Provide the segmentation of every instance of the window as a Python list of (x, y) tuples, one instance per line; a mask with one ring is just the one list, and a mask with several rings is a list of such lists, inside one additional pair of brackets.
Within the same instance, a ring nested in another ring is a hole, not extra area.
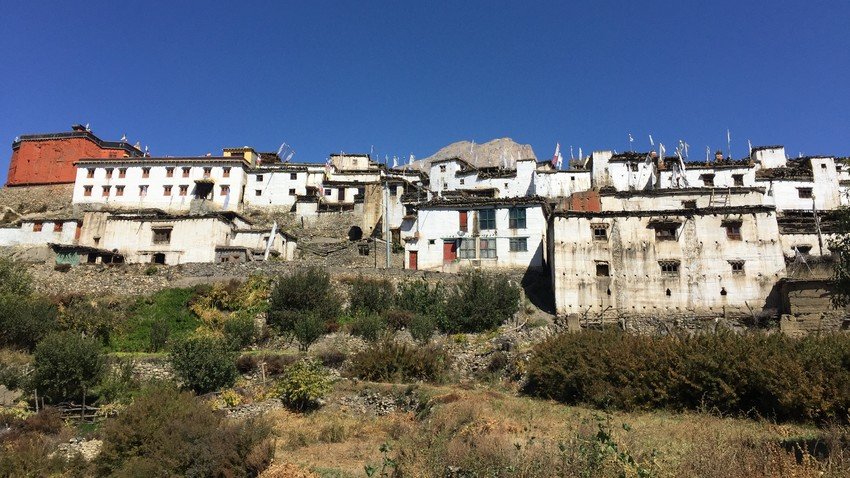
[(220, 195), (222, 196), (226, 196), (228, 195), (230, 191), (229, 189), (229, 185), (223, 185), (221, 186), (220, 187)]
[(444, 190), (448, 190), (448, 185), (447, 183), (443, 183), (442, 188)]
[(139, 195), (143, 197), (147, 195), (148, 187), (147, 185), (140, 185), (139, 188)]
[(599, 241), (608, 241), (607, 230), (607, 224), (590, 224), (593, 232), (593, 239)]
[(732, 175), (733, 181), (733, 185), (736, 186), (744, 186), (744, 183), (743, 174), (734, 174)]
[(678, 224), (659, 224), (655, 226), (655, 234), (656, 240), (661, 240), (659, 241), (668, 240), (673, 241), (677, 240)]
[(227, 178), (230, 177), (230, 173), (231, 169), (230, 167), (224, 167), (223, 169), (222, 167), (223, 173), (223, 177)]
[(496, 228), (495, 221), (495, 209), (483, 209), (478, 211), (479, 227), (480, 230), (493, 230)]
[(113, 168), (106, 168), (105, 170), (107, 179), (111, 179), (113, 174)]
[(180, 185), (179, 188), (179, 196), (187, 196), (188, 190), (188, 185)]
[(110, 192), (110, 186), (103, 186), (102, 189), (102, 197), (108, 197)]
[(436, 241), (435, 239), (430, 239), (428, 242), (429, 245), (435, 245)]
[(659, 265), (661, 269), (662, 274), (667, 275), (679, 275), (679, 261), (659, 261)]
[(696, 209), (696, 200), (684, 200), (686, 201), (682, 201), (682, 207), (685, 209)]
[(126, 178), (126, 176), (127, 168), (119, 168), (119, 178)]
[(459, 184), (462, 185), (466, 184), (465, 183), (465, 178), (464, 180), (463, 178), (459, 180)]
[(209, 178), (211, 175), (212, 168), (210, 167), (204, 167), (203, 170), (203, 178)]
[(812, 198), (812, 188), (798, 188), (798, 194), (799, 198), (803, 198), (808, 199)]
[(289, 191), (288, 190), (290, 196), (295, 196), (296, 194), (296, 189), (294, 188), (290, 188)]
[(120, 186), (116, 186), (116, 196), (123, 196), (125, 186), (121, 185)]
[(631, 172), (638, 172), (638, 169), (639, 167), (637, 163), (629, 163), (629, 168)]
[(733, 240), (741, 240), (741, 227), (742, 223), (738, 221), (731, 221), (725, 222), (723, 224), (726, 230), (727, 238)]
[(824, 163), (821, 164), (821, 169), (827, 169), (827, 165)]
[(149, 178), (150, 170), (150, 168), (149, 167), (146, 167), (142, 168), (142, 177), (145, 178)]
[(332, 190), (328, 188), (324, 189), (324, 195), (327, 196), (331, 196), (332, 194)]
[(43, 228), (43, 222), (41, 221), (37, 221), (33, 223), (33, 232), (41, 232)]
[(190, 176), (191, 167), (183, 167), (182, 170), (182, 177), (187, 178)]
[(54, 222), (53, 227), (53, 232), (62, 232), (63, 227), (61, 222)]
[(796, 251), (803, 255), (808, 255), (813, 247), (810, 245), (797, 245), (792, 249), (796, 249)]
[(459, 230), (465, 232), (469, 231), (468, 230), (468, 211), (459, 211)]
[(171, 235), (171, 228), (152, 228), (153, 234), (153, 244), (169, 244)]
[(255, 191), (255, 196), (261, 196), (262, 194), (262, 190), (258, 189), (256, 190)]
[(461, 259), (475, 259), (475, 241), (472, 237), (468, 239), (458, 239), (459, 244), (458, 251), (458, 257)]
[(715, 175), (713, 174), (703, 174), (699, 176), (700, 180), (702, 180), (704, 186), (709, 187), (714, 187), (714, 181)]
[(509, 211), (509, 228), (514, 229), (526, 229), (526, 209), (522, 208), (511, 208)]
[(596, 277), (609, 277), (610, 273), (609, 264), (606, 262), (596, 262)]
[(94, 178), (95, 170), (94, 168), (87, 168), (87, 178)]
[(173, 176), (174, 171), (174, 167), (167, 167), (166, 170), (166, 177), (168, 178), (172, 178)]
[(256, 181), (258, 182), (262, 182), (263, 180), (263, 176), (261, 173), (260, 175), (256, 175)]
[(440, 172), (446, 172), (446, 166), (444, 165), (440, 165)]
[(93, 187), (91, 186), (84, 186), (84, 196), (91, 196)]
[(165, 186), (164, 187), (164, 196), (171, 196), (172, 191), (172, 187), (171, 185), (167, 185)]
[(729, 261), (733, 274), (743, 274), (744, 272), (744, 261)]
[(290, 180), (297, 180), (297, 173), (290, 173)]
[(480, 258), (488, 258), (492, 259), (496, 258), (496, 238), (482, 238), (479, 240), (480, 252)]
[(509, 238), (509, 250), (512, 252), (526, 252), (528, 249), (527, 242), (527, 238)]

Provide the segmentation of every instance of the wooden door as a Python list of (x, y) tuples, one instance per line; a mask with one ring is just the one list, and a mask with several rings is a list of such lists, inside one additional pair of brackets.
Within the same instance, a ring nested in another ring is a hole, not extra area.
[(460, 231), (468, 232), (468, 212), (466, 211), (459, 211), (459, 227)]
[(448, 241), (443, 243), (444, 258), (444, 262), (454, 261), (457, 257), (457, 241)]
[(409, 254), (409, 269), (414, 270), (418, 270), (418, 251), (410, 251)]

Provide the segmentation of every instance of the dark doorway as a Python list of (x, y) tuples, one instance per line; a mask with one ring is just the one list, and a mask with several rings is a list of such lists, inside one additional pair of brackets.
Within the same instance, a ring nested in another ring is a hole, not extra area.
[(358, 226), (353, 226), (349, 229), (348, 233), (348, 237), (350, 241), (357, 241), (361, 239), (362, 239), (363, 233), (362, 229)]
[(165, 265), (166, 263), (165, 253), (154, 253), (152, 257), (152, 263), (155, 264)]

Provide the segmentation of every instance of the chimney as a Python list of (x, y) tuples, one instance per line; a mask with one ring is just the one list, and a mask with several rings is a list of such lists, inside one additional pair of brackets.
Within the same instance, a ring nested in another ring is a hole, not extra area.
[(724, 158), (723, 155), (722, 151), (718, 150), (717, 150), (715, 154), (715, 161), (723, 161)]

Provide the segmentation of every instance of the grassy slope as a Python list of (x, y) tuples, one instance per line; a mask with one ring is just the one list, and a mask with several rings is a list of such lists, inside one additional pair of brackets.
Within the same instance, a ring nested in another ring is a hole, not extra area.
[(191, 289), (165, 289), (150, 296), (139, 298), (135, 304), (129, 308), (127, 321), (122, 324), (120, 331), (113, 336), (110, 346), (111, 351), (120, 352), (137, 352), (150, 351), (150, 336), (152, 324), (163, 319), (169, 326), (169, 339), (174, 339), (186, 336), (197, 328), (200, 324), (199, 319), (188, 309), (187, 304), (192, 297), (194, 293)]

